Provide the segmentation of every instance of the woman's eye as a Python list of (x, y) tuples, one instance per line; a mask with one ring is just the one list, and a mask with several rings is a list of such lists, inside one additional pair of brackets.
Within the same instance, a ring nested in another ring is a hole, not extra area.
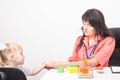
[(92, 27), (89, 23), (88, 27)]

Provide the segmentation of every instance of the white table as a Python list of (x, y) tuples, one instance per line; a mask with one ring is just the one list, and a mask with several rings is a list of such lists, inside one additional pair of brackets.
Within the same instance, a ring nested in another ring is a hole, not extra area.
[(110, 67), (104, 67), (104, 73), (99, 73), (95, 70), (93, 70), (93, 77), (91, 78), (80, 78), (78, 77), (78, 73), (73, 73), (71, 74), (67, 72), (66, 71), (62, 73), (58, 73), (57, 70), (58, 69), (52, 69), (47, 72), (40, 80), (120, 80), (120, 73), (116, 73), (118, 74), (114, 73), (114, 75), (111, 71)]

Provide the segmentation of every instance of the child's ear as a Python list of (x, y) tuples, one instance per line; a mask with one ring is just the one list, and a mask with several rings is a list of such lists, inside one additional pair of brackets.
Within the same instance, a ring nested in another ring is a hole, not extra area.
[(10, 60), (13, 61), (15, 60), (15, 55), (11, 54), (9, 57)]

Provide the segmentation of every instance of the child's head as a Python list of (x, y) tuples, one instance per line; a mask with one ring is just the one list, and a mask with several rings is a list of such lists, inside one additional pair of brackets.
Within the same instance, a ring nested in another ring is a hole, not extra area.
[(1, 47), (0, 54), (0, 65), (4, 66), (5, 65), (11, 66), (15, 66), (24, 64), (24, 57), (22, 48), (19, 44), (15, 43), (7, 43), (3, 45), (0, 44), (2, 48), (3, 46), (3, 50)]

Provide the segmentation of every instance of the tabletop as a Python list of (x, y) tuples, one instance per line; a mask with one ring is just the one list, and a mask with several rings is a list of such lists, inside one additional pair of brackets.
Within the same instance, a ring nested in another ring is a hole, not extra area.
[(120, 78), (120, 73), (112, 73), (110, 67), (105, 67), (104, 66), (103, 71), (102, 73), (95, 70), (93, 70), (93, 77), (89, 78), (82, 78), (78, 77), (78, 73), (68, 73), (66, 70), (65, 68), (65, 71), (63, 73), (59, 73), (58, 74), (57, 69), (51, 69), (39, 80), (119, 80)]

